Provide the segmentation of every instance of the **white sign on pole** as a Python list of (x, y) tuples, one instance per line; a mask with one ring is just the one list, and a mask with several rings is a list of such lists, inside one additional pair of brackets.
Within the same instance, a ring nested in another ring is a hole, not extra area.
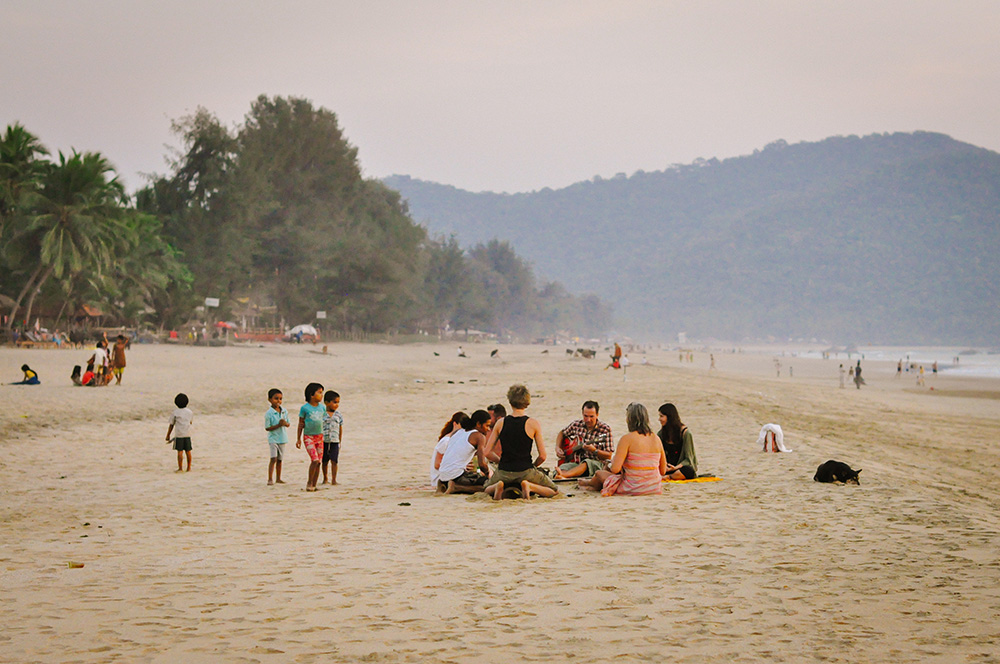
[(218, 308), (220, 304), (220, 300), (217, 298), (213, 298), (205, 297), (205, 306), (211, 308)]
[(316, 319), (326, 319), (327, 317), (327, 312), (325, 311), (317, 311), (316, 314)]

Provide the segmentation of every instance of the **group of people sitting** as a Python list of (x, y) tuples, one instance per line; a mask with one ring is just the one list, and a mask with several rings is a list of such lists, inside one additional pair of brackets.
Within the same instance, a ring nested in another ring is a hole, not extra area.
[(551, 475), (542, 466), (547, 457), (540, 424), (524, 412), (530, 404), (530, 393), (524, 385), (512, 385), (506, 394), (512, 410), (509, 415), (500, 403), (472, 413), (456, 412), (443, 427), (432, 458), (430, 477), (432, 484), (443, 493), (472, 493), (484, 491), (496, 501), (508, 496), (530, 499), (532, 495), (551, 497), (558, 493), (556, 482), (576, 478), (579, 488), (600, 491), (602, 495), (640, 495), (662, 493), (662, 479), (681, 480), (696, 478), (697, 464), (692, 435), (682, 421), (674, 404), (666, 403), (659, 408), (660, 431), (654, 434), (646, 407), (638, 403), (629, 404), (625, 412), (628, 431), (614, 446), (610, 426), (598, 419), (599, 403), (589, 400), (582, 405), (582, 417), (561, 430), (556, 437), (557, 468)]
[(119, 334), (114, 345), (109, 351), (107, 340), (97, 341), (93, 355), (87, 360), (86, 371), (82, 371), (79, 365), (75, 366), (70, 377), (75, 386), (104, 386), (111, 383), (112, 377), (116, 379), (116, 383), (120, 385), (126, 364), (125, 352), (130, 346), (130, 338)]

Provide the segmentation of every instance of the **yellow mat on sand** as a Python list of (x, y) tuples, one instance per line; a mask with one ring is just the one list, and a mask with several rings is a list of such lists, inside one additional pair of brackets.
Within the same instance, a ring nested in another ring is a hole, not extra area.
[(681, 480), (671, 480), (667, 479), (663, 480), (663, 483), (674, 483), (678, 484), (683, 483), (692, 483), (709, 482), (720, 481), (724, 478), (718, 477), (702, 477), (698, 478)]

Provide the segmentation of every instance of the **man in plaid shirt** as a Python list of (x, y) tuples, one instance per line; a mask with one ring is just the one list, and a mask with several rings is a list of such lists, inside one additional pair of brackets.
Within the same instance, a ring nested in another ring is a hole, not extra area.
[(582, 405), (582, 419), (573, 422), (556, 435), (556, 449), (558, 460), (557, 479), (592, 476), (596, 471), (603, 468), (613, 455), (614, 450), (610, 426), (598, 420), (599, 406), (596, 401), (588, 400)]

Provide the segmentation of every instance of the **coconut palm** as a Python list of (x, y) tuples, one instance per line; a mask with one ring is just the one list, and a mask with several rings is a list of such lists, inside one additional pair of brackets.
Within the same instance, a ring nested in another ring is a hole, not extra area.
[(38, 158), (48, 153), (36, 136), (27, 131), (21, 124), (7, 125), (5, 133), (0, 138), (0, 240), (4, 237), (10, 226), (14, 226), (16, 213), (21, 207), (24, 195), (34, 190), (37, 185), (45, 162)]
[(87, 269), (100, 273), (112, 261), (112, 250), (119, 230), (122, 205), (125, 200), (124, 190), (107, 159), (98, 153), (79, 153), (74, 151), (68, 159), (60, 151), (58, 163), (49, 165), (44, 171), (37, 191), (29, 195), (29, 220), (25, 229), (13, 238), (25, 265), (33, 265), (30, 275), (14, 305), (8, 324), (10, 328), (23, 300), (27, 297), (25, 320), (29, 319), (35, 298), (52, 274), (58, 278), (75, 274)]

